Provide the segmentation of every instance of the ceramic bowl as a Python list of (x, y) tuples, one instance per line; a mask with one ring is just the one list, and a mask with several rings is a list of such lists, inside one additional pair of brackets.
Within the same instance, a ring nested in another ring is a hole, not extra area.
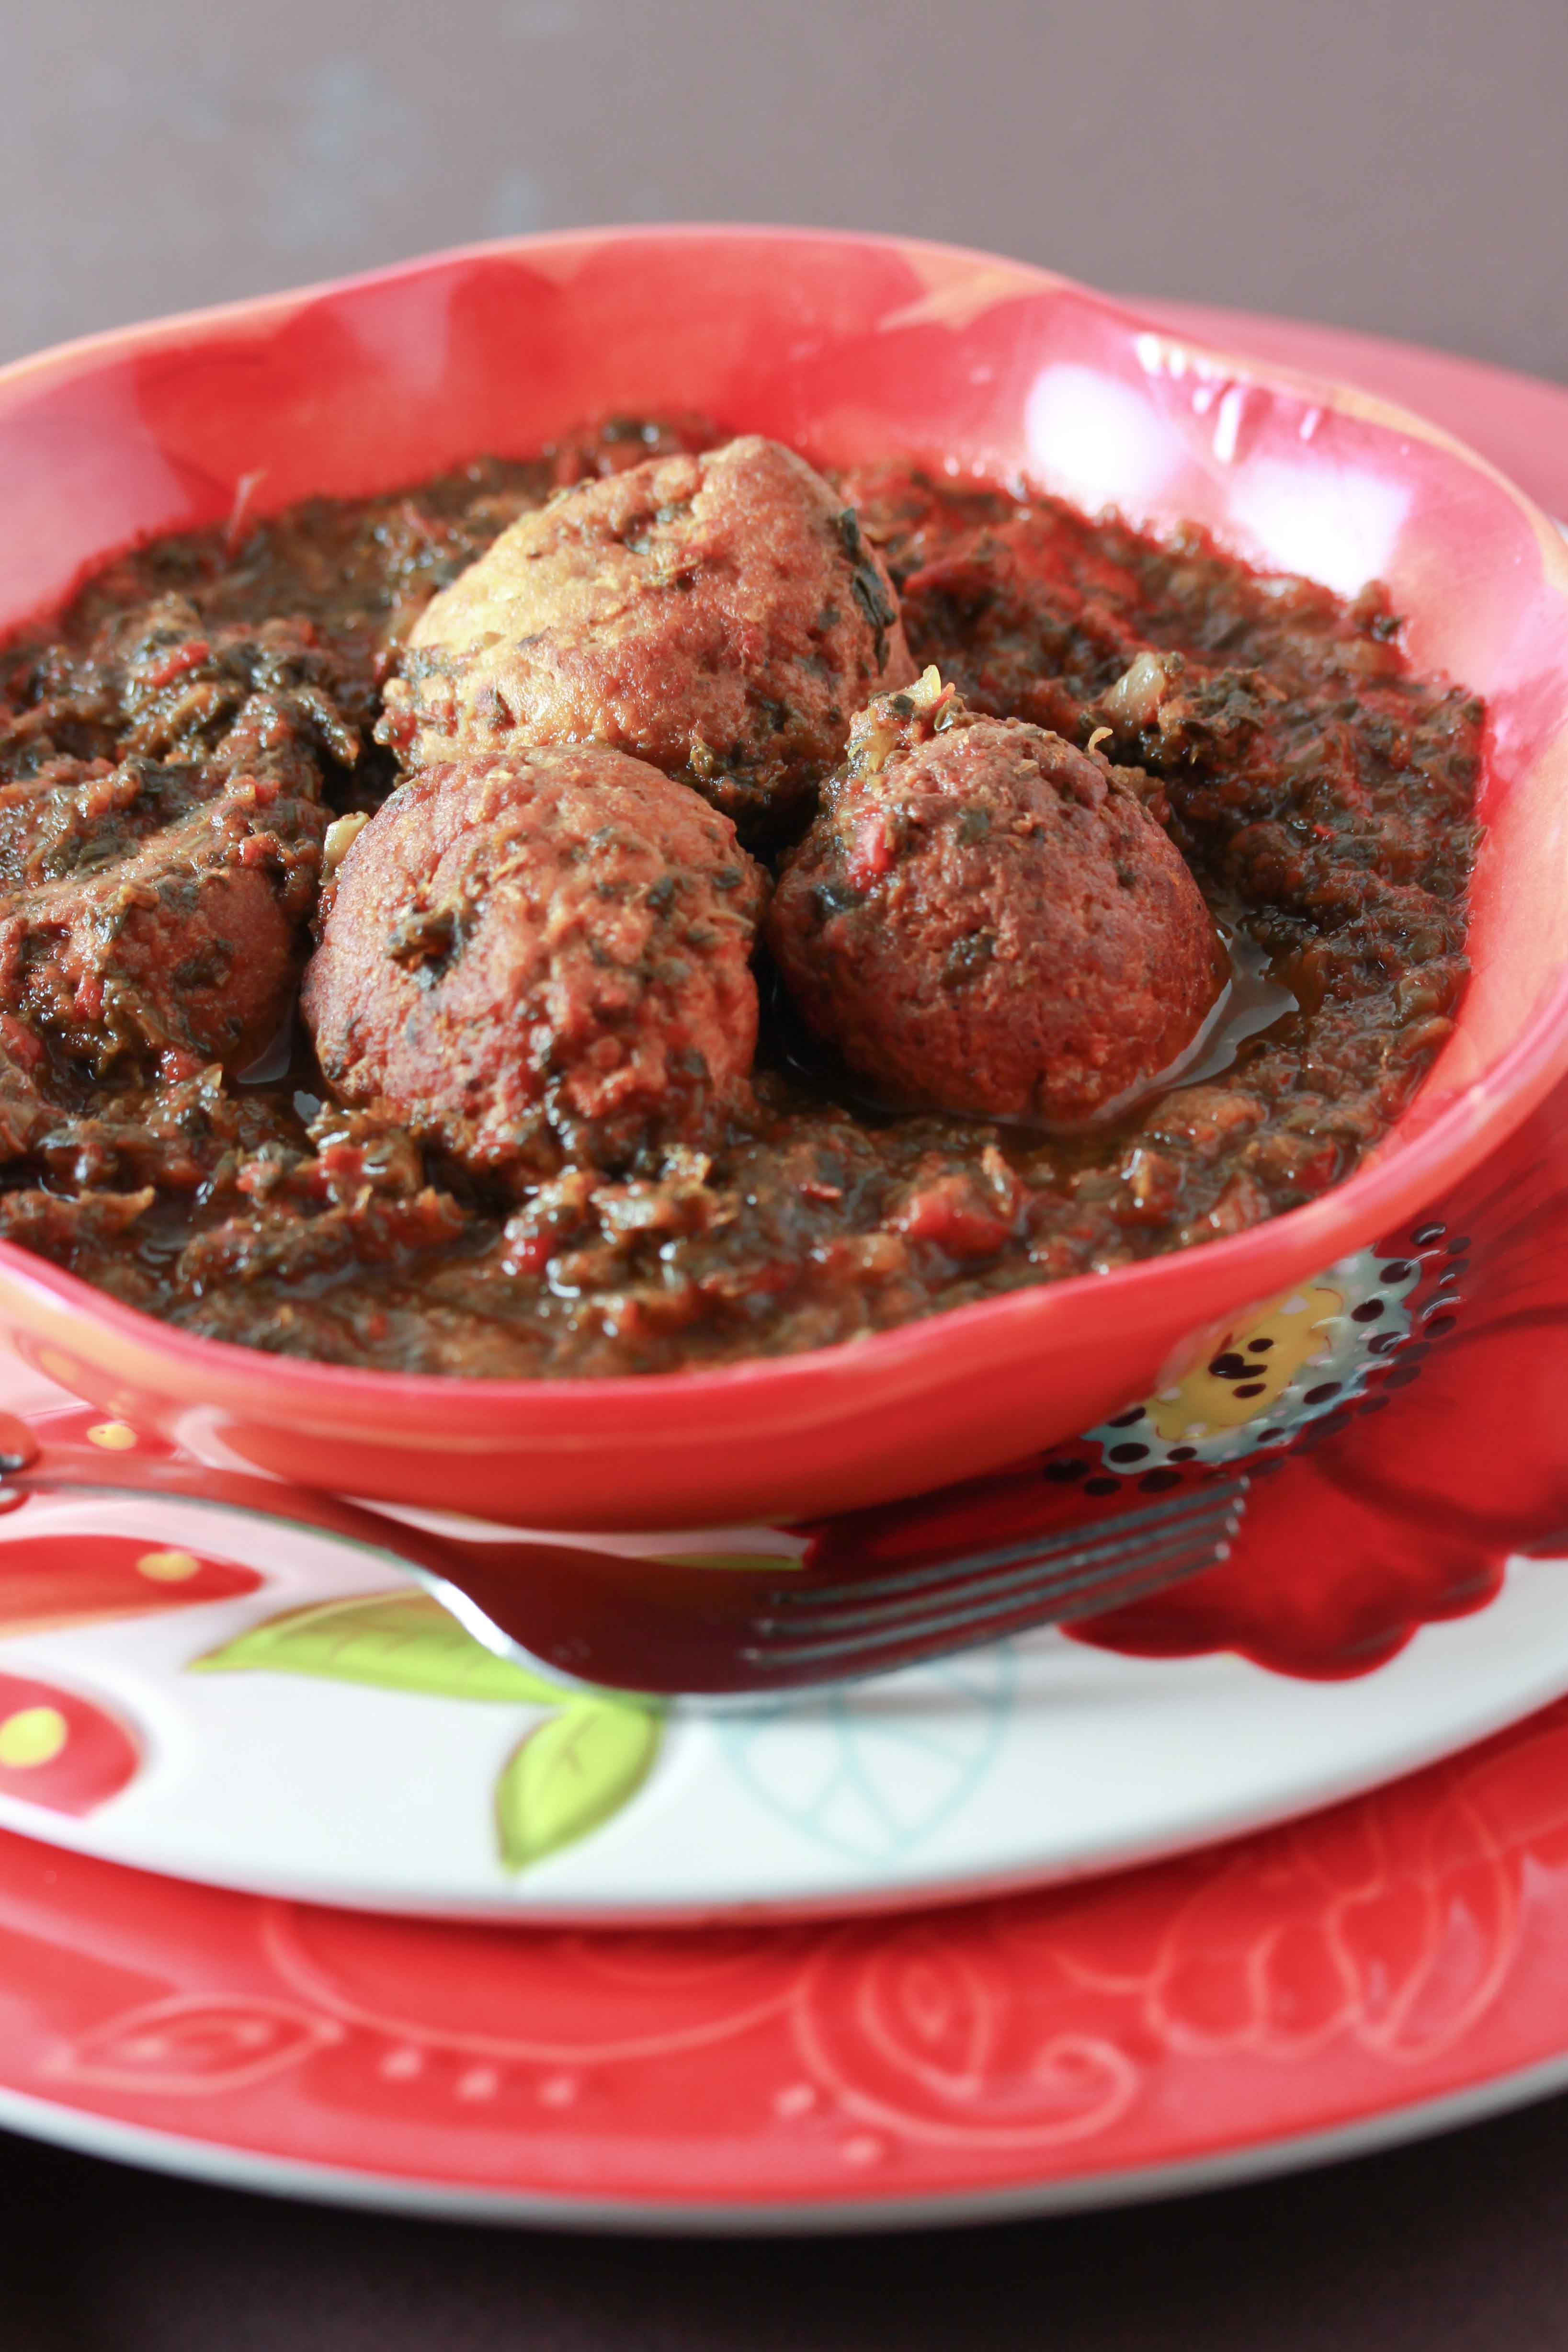
[(1401, 1223), (1496, 1147), (1568, 1066), (1568, 557), (1553, 527), (1489, 465), (1427, 424), (1357, 394), (1186, 344), (1078, 285), (1008, 260), (889, 238), (759, 229), (686, 228), (567, 234), (435, 257), (354, 280), (114, 332), (0, 371), (0, 625), (39, 613), (125, 542), (321, 494), (374, 493), (483, 452), (522, 453), (580, 415), (691, 407), (844, 463), (895, 452), (1014, 475), (1159, 530), (1193, 518), (1243, 557), (1352, 593), (1371, 576), (1389, 583), (1417, 667), (1458, 677), (1488, 697), (1491, 718), (1471, 933), (1474, 973), (1455, 1032), (1409, 1113), (1353, 1177), (1317, 1202), (1239, 1236), (1131, 1267), (1003, 1297), (833, 1349), (646, 1380), (472, 1383), (333, 1368), (267, 1356), (172, 1330), (11, 1245), (0, 1245), (0, 1325), (32, 1362), (91, 1402), (221, 1461), (366, 1497), (548, 1528), (677, 1528), (821, 1516), (980, 1473), (1100, 1421), (1185, 1367), (1215, 1328)]

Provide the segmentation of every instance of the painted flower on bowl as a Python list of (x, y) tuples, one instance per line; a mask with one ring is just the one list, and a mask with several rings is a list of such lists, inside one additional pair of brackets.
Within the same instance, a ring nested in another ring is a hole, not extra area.
[(1279, 1670), (1327, 1676), (1364, 1673), (1396, 1654), (1421, 1623), (1478, 1610), (1497, 1593), (1510, 1554), (1553, 1551), (1568, 1536), (1568, 1462), (1561, 1400), (1568, 1391), (1568, 1097), (1559, 1091), (1523, 1128), (1506, 1150), (1377, 1256), (1398, 1274), (1403, 1330), (1386, 1315), (1375, 1327), (1394, 1343), (1367, 1363), (1324, 1413), (1296, 1432), (1287, 1455), (1247, 1462), (1252, 1479), (1243, 1526), (1227, 1559), (1203, 1575), (1151, 1600), (1072, 1629), (1077, 1638), (1141, 1655), (1176, 1655), (1229, 1647)]
[(1568, 1535), (1568, 1464), (1559, 1399), (1568, 1387), (1568, 1090), (1559, 1091), (1493, 1161), (1408, 1228), (1237, 1321), (1188, 1377), (1085, 1434), (993, 1476), (817, 1525), (809, 1531), (805, 1569), (849, 1576), (938, 1562), (1100, 1525), (1216, 1481), (1244, 1482), (1240, 1528), (1215, 1567), (1131, 1604), (1068, 1626), (1074, 1639), (1131, 1654), (1170, 1657), (1230, 1649), (1276, 1671), (1324, 1679), (1366, 1674), (1396, 1654), (1422, 1623), (1477, 1611), (1496, 1595), (1510, 1554), (1550, 1550)]

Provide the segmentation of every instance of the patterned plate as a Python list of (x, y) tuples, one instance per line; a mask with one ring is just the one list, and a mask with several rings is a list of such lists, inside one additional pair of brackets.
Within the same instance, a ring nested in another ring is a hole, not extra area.
[[(1568, 1706), (1559, 1706), (1460, 1758), (1309, 1820), (1122, 1876), (919, 1916), (701, 1934), (533, 1932), (337, 1913), (156, 1878), (0, 1835), (0, 2118), (43, 2137), (212, 2179), (391, 2207), (635, 2227), (860, 2227), (1106, 2201), (1343, 2154), (1486, 2112), (1568, 2080)], [(1207, 1675), (1226, 1645), (1280, 1670), (1341, 1677), (1395, 1653), (1419, 1621), (1484, 1608), (1511, 1556), (1549, 1549), (1568, 1525), (1561, 1400), (1568, 1372), (1568, 1265), (1550, 1244), (1568, 1212), (1560, 1107), (1410, 1248), (1422, 1271), (1412, 1319), (1349, 1409), (1331, 1399), (1256, 1494), (1247, 1543), (1227, 1568), (1091, 1637)], [(1433, 354), (1260, 320), (1255, 339), (1273, 354), (1411, 398), (1504, 455), (1560, 512), (1567, 507), (1568, 396)], [(6, 1773), (32, 1824), (101, 1822), (145, 1767), (108, 1693), (17, 1666), (5, 1711)], [(276, 1612), (257, 1579), (281, 1573), (223, 1514), (224, 1544), (94, 1540), (99, 1622), (181, 1632), (191, 1661)], [(1551, 1598), (1556, 1570), (1542, 1560), (1510, 1575), (1500, 1605), (1426, 1633), (1370, 1680), (1338, 1685), (1354, 1709), (1380, 1706), (1413, 1652), (1452, 1635), (1468, 1676), (1519, 1592)], [(1157, 1474), (1168, 1462), (1109, 1465), (1085, 1454), (1060, 1485)], [(96, 1422), (76, 1447), (112, 1464), (126, 1433)], [(1210, 315), (1184, 322), (1241, 345), (1254, 327)], [(1303, 1685), (1255, 1675), (1278, 1706)]]
[[(1552, 1181), (1551, 1110), (1459, 1202), (1247, 1319), (1184, 1386), (999, 1477), (817, 1528), (597, 1540), (740, 1577), (810, 1561), (943, 1560), (1244, 1472), (1252, 1483), (1233, 1556), (1180, 1589), (1063, 1633), (1045, 1632), (837, 1692), (730, 1712), (594, 1694), (481, 1645), (422, 1590), (405, 1555), (458, 1564), (521, 1557), (517, 1531), (420, 1515), (417, 1530), (181, 1456), (13, 1366), (0, 1401), (32, 1426), (42, 1483), (0, 1517), (0, 1824), (116, 1862), (255, 1892), (378, 1910), (597, 1923), (867, 1908), (1065, 1878), (1184, 1848), (1331, 1801), (1465, 1745), (1568, 1691), (1568, 1613), (1558, 1480), (1498, 1371), (1519, 1354), (1513, 1260)], [(1552, 1346), (1551, 1286), (1534, 1254), (1528, 1276), (1533, 1349)]]
[(1458, 1759), (1301, 1824), (1092, 1885), (879, 1921), (674, 1934), (514, 1931), (315, 1909), (165, 1881), (0, 1835), (0, 2122), (78, 2147), (237, 2185), (468, 2216), (679, 2229), (862, 2227), (1104, 2201), (1345, 2153), (1478, 2114), (1568, 2080), (1568, 2017), (1560, 1958), (1568, 1931), (1568, 1705)]

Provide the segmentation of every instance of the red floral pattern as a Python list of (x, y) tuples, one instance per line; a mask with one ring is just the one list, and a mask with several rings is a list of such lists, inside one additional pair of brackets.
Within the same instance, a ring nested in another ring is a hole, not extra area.
[[(1503, 1150), (1415, 1229), (1436, 1275), (1418, 1294), (1418, 1318), (1411, 1340), (1384, 1360), (1359, 1405), (1305, 1432), (1294, 1454), (1254, 1488), (1238, 1539), (1223, 1565), (1145, 1603), (1074, 1629), (1079, 1638), (1132, 1654), (1170, 1656), (1230, 1647), (1278, 1670), (1326, 1676), (1365, 1673), (1394, 1654), (1422, 1622), (1478, 1610), (1496, 1594), (1510, 1553), (1552, 1550), (1568, 1542), (1568, 1456), (1563, 1400), (1568, 1393), (1568, 1090), (1559, 1091)], [(1410, 1256), (1419, 1244), (1410, 1234), (1386, 1244), (1390, 1257)]]
[(128, 1785), (138, 1768), (138, 1749), (131, 1732), (108, 1712), (88, 1698), (28, 1676), (0, 1673), (0, 1792), (68, 1816), (92, 1811)]
[(1110, 1476), (1101, 1439), (1062, 1447), (992, 1477), (813, 1528), (806, 1568), (834, 1578), (937, 1560), (1114, 1519), (1155, 1496), (1245, 1473), (1249, 1482), (1241, 1529), (1222, 1564), (1151, 1598), (1068, 1628), (1075, 1639), (1133, 1655), (1172, 1657), (1231, 1649), (1275, 1671), (1320, 1679), (1367, 1674), (1397, 1654), (1422, 1623), (1473, 1612), (1497, 1595), (1510, 1554), (1568, 1547), (1568, 1454), (1562, 1399), (1568, 1394), (1568, 1089), (1561, 1090), (1475, 1178), (1375, 1253), (1400, 1285), (1402, 1328), (1373, 1323), (1359, 1394), (1297, 1429), (1293, 1441), (1216, 1466), (1200, 1462)]
[(1454, 2096), (1561, 2056), (1564, 2037), (1561, 1955), (1568, 1927), (1568, 1701), (1458, 1759), (1305, 1822), (1115, 1878), (934, 1913), (779, 1930), (603, 1934), (466, 1927), (276, 1904), (167, 1881), (0, 1836), (0, 1938), (7, 1956), (0, 2020), (0, 2089), (229, 2148), (531, 2200), (721, 2208), (968, 2195), (1171, 2166)]
[(20, 1526), (0, 1549), (0, 1638), (101, 1621), (141, 1616), (241, 1597), (260, 1590), (264, 1579), (253, 1570), (177, 1548), (159, 1548), (146, 1539), (115, 1536), (95, 1528), (89, 1541), (78, 1535), (30, 1535)]
[[(0, 1837), (0, 2090), (72, 2107), (79, 2126), (162, 2128), (204, 2143), (218, 2165), (233, 2153), (530, 2201), (671, 2207), (1030, 2192), (1321, 2131), (1562, 2061), (1566, 2035), (1561, 1956), (1568, 1935), (1568, 1705), (1452, 1763), (1313, 1822), (1127, 1877), (920, 1921), (734, 1940), (690, 1934), (588, 1939), (396, 1924), (414, 2019), (353, 2017), (391, 1929), (342, 1914), (292, 1913)], [(1510, 1549), (1553, 1546), (1568, 1523), (1558, 1385), (1568, 1261), (1556, 1234), (1566, 1191), (1558, 1107), (1435, 1215), (1476, 1241), (1469, 1301), (1381, 1413), (1350, 1420), (1257, 1490), (1235, 1561), (1161, 1602), (1091, 1629), (1097, 1641), (1179, 1653), (1231, 1645), (1295, 1671), (1358, 1672), (1426, 1615), (1484, 1601)], [(1384, 389), (1436, 410), (1540, 488), (1565, 436), (1539, 409), (1562, 395), (1363, 341), (1355, 350), (1272, 322), (1210, 321), (1215, 331), (1347, 375), (1384, 370)], [(1088, 2136), (1002, 2145), (985, 2134), (1028, 2121), (1021, 2076), (1048, 2050), (1041, 2116), (1060, 2118), (1063, 2039), (1117, 2056), (1135, 2095), (1104, 2102)], [(245, 465), (151, 363), (138, 390), (193, 509), (221, 514)], [(107, 439), (93, 388), (49, 431), (47, 472), (59, 468), (64, 429), (96, 454)], [(281, 338), (303, 400), (320, 345), (313, 321)], [(314, 1982), (303, 1995), (279, 1959), (294, 1928), (310, 1928)], [(477, 2062), (465, 2045), (482, 1982), (482, 2029), (509, 2053)], [(101, 479), (94, 529), (119, 513), (123, 456)], [(354, 322), (374, 374), (378, 289), (368, 288)], [(517, 2042), (573, 2049), (574, 2063), (524, 2062)], [(582, 2050), (642, 2044), (643, 2055), (582, 2063)], [(921, 2128), (974, 2116), (976, 2140)], [(698, 2033), (704, 2048), (658, 2046), (671, 2025)], [(242, 436), (248, 420), (228, 384), (222, 401)], [(491, 374), (513, 405), (527, 375)]]
[(153, 2002), (110, 2018), (60, 2055), (53, 2071), (59, 2076), (103, 2089), (204, 2097), (241, 2089), (300, 2063), (342, 2038), (342, 2028), (332, 2021), (274, 2000), (194, 1997)]

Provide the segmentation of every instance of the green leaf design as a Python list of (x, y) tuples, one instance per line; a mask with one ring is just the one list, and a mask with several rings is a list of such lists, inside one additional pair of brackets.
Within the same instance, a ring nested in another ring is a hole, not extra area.
[(525, 1738), (506, 1764), (496, 1789), (496, 1822), (500, 1855), (505, 1867), (516, 1871), (589, 1834), (629, 1801), (649, 1774), (659, 1747), (662, 1725), (657, 1712), (636, 1705), (605, 1700), (575, 1700)]
[(492, 1703), (560, 1706), (574, 1695), (484, 1647), (434, 1597), (416, 1588), (306, 1605), (250, 1628), (222, 1647), (193, 1662), (191, 1671), (209, 1673), (261, 1671), (358, 1684), (386, 1690)]
[(192, 1663), (191, 1672), (268, 1672), (370, 1685), (383, 1690), (557, 1710), (526, 1735), (504, 1766), (495, 1794), (497, 1832), (502, 1864), (514, 1872), (588, 1834), (629, 1801), (651, 1770), (661, 1742), (661, 1709), (638, 1702), (564, 1688), (484, 1648), (430, 1593), (410, 1589), (311, 1604), (275, 1616)]

